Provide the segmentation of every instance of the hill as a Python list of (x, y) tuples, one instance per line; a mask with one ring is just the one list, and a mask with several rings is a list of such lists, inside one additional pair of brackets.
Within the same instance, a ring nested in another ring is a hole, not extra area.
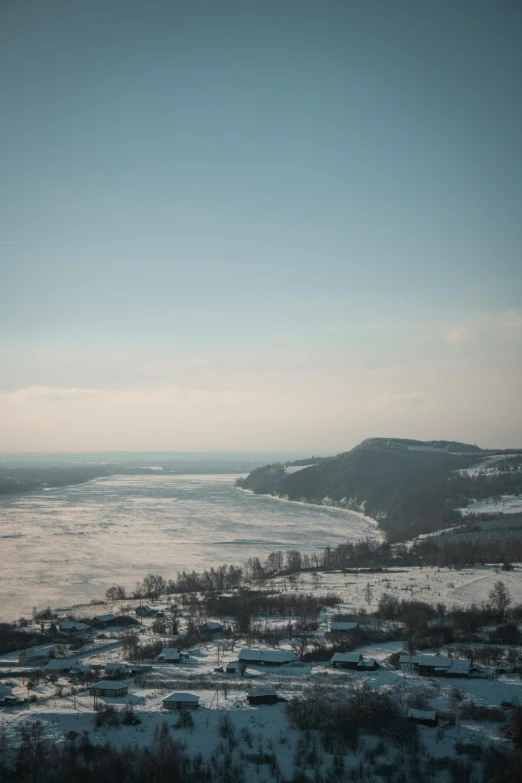
[(376, 519), (381, 527), (392, 540), (408, 539), (420, 534), (432, 532), (454, 525), (462, 518), (458, 509), (466, 505), (472, 498), (493, 496), (497, 493), (522, 491), (522, 464), (515, 470), (496, 470), (492, 473), (481, 472), (477, 465), (487, 465), (494, 455), (497, 460), (500, 452), (484, 451), (477, 446), (450, 441), (419, 441), (403, 439), (373, 438), (364, 441), (353, 449), (309, 466), (291, 470), (291, 465), (273, 464), (256, 469), (245, 479), (238, 481), (238, 485), (257, 493), (278, 495), (289, 499), (315, 503), (331, 503), (362, 512)]

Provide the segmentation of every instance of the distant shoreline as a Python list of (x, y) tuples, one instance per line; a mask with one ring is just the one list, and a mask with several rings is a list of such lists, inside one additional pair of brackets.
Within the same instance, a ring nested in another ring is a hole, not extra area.
[(302, 501), (292, 500), (288, 498), (270, 494), (262, 493), (257, 493), (250, 489), (234, 485), (237, 490), (256, 496), (260, 496), (273, 499), (277, 501), (304, 506), (309, 508), (330, 509), (347, 513), (357, 517), (377, 528), (377, 530), (382, 541), (386, 540), (386, 534), (380, 527), (378, 521), (373, 518), (366, 515), (362, 512), (349, 509), (333, 502), (330, 504), (322, 504), (309, 501)]

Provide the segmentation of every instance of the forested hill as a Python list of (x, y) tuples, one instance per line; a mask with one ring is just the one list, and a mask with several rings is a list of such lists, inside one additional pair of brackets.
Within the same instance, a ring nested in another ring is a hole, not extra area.
[[(331, 502), (350, 509), (361, 511), (378, 520), (380, 527), (393, 539), (398, 540), (441, 529), (453, 524), (459, 517), (455, 509), (465, 505), (471, 497), (481, 496), (477, 483), (483, 478), (458, 471), (486, 460), (494, 452), (486, 452), (477, 446), (447, 441), (433, 441), (427, 442), (402, 439), (373, 438), (363, 442), (353, 449), (304, 468), (297, 468), (293, 465), (273, 464), (255, 470), (245, 479), (238, 481), (238, 485), (257, 493), (278, 495), (289, 499), (315, 503)], [(522, 471), (507, 478), (498, 491), (515, 491), (522, 478)]]

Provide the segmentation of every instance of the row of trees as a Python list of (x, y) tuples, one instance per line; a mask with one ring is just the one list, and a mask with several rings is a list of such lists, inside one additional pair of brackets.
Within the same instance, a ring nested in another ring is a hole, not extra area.
[(490, 540), (486, 538), (450, 535), (427, 538), (418, 541), (409, 549), (406, 545), (372, 540), (345, 543), (313, 553), (302, 553), (297, 550), (272, 551), (263, 562), (257, 557), (250, 557), (243, 566), (224, 565), (199, 572), (179, 572), (175, 579), (166, 579), (161, 575), (149, 573), (142, 582), (138, 582), (129, 597), (122, 586), (114, 585), (106, 591), (107, 601), (123, 600), (127, 597), (155, 600), (167, 595), (201, 592), (206, 593), (233, 590), (245, 583), (263, 586), (267, 580), (279, 575), (291, 575), (303, 571), (370, 568), (375, 569), (423, 565), (441, 567), (465, 567), (486, 563), (500, 563), (508, 570), (510, 560), (522, 561), (522, 536)]

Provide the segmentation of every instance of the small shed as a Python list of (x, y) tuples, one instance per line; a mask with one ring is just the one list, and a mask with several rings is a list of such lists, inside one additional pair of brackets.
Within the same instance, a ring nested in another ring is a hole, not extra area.
[(357, 670), (362, 671), (372, 671), (377, 669), (379, 665), (374, 658), (363, 659), (363, 657), (357, 665)]
[(330, 623), (330, 631), (333, 633), (346, 633), (354, 630), (358, 627), (358, 623), (356, 622), (335, 621)]
[(48, 673), (52, 673), (56, 674), (69, 672), (72, 669), (76, 667), (78, 662), (75, 658), (54, 658), (49, 661), (45, 667), (45, 671)]
[(172, 663), (177, 664), (182, 663), (183, 659), (181, 652), (178, 648), (163, 648), (161, 654), (154, 659), (159, 662)]
[(246, 668), (244, 664), (239, 663), (239, 661), (234, 661), (228, 663), (226, 667), (226, 674), (236, 675), (243, 676)]
[(126, 695), (128, 692), (128, 685), (120, 681), (103, 680), (89, 687), (90, 695), (95, 696), (116, 697)]
[(200, 697), (194, 694), (183, 692), (175, 692), (161, 701), (164, 709), (196, 709), (199, 705), (199, 701)]
[(275, 704), (279, 700), (275, 689), (269, 686), (264, 687), (256, 687), (250, 688), (247, 692), (247, 697), (248, 703), (252, 705), (269, 704)]
[(333, 668), (339, 668), (356, 670), (362, 659), (362, 654), (352, 652), (340, 653), (334, 653), (331, 662)]
[(414, 722), (418, 724), (434, 727), (437, 725), (437, 716), (436, 711), (416, 709), (411, 708), (408, 710), (407, 717), (409, 718)]

